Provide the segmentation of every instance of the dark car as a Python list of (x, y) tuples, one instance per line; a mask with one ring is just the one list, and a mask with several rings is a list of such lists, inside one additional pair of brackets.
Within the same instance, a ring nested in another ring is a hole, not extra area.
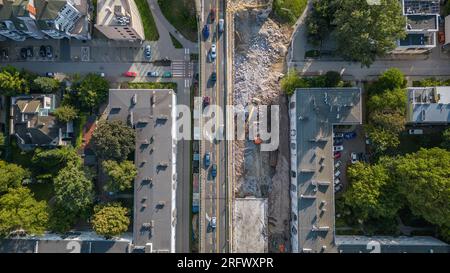
[(214, 178), (216, 177), (217, 173), (217, 168), (216, 164), (213, 164), (211, 170), (211, 177)]
[(8, 59), (9, 58), (8, 51), (7, 49), (2, 49), (1, 55), (3, 59)]
[(202, 28), (202, 33), (205, 40), (207, 40), (209, 37), (209, 29), (208, 25), (204, 25), (203, 30)]
[(26, 53), (27, 57), (33, 57), (34, 53), (33, 52), (33, 48), (32, 47), (28, 47), (26, 50)]
[(203, 107), (205, 107), (209, 105), (210, 105), (210, 97), (206, 96), (204, 97), (203, 98)]
[(334, 138), (334, 143), (332, 144), (337, 145), (342, 145), (344, 140), (343, 138)]
[(344, 138), (347, 139), (352, 139), (356, 137), (357, 136), (356, 132), (346, 132), (348, 133), (344, 133)]
[(206, 153), (204, 158), (204, 162), (205, 168), (208, 168), (210, 164), (210, 154), (208, 153)]
[(25, 60), (27, 57), (27, 49), (26, 48), (22, 48), (20, 52), (20, 54), (21, 58)]
[(211, 81), (215, 82), (217, 80), (217, 76), (216, 72), (212, 72), (211, 77)]
[(52, 47), (50, 46), (46, 46), (46, 55), (48, 58), (52, 58), (53, 56)]
[(46, 58), (46, 50), (45, 46), (41, 46), (39, 50), (39, 56), (44, 58), (45, 56)]
[(215, 21), (215, 9), (211, 9), (210, 12), (210, 21), (213, 22)]

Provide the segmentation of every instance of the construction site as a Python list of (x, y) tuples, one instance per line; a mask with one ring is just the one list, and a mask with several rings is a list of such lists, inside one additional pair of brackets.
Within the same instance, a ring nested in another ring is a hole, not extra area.
[[(227, 11), (233, 31), (229, 50), (232, 50), (232, 79), (233, 101), (234, 106), (265, 105), (280, 105), (280, 144), (277, 150), (269, 152), (261, 151), (258, 139), (233, 142), (233, 168), (236, 177), (234, 181), (233, 226), (237, 228), (253, 224), (253, 228), (242, 229), (238, 232), (233, 232), (233, 252), (289, 252), (291, 248), (289, 234), (290, 209), (289, 184), (289, 121), (286, 96), (281, 92), (280, 81), (286, 71), (285, 58), (289, 45), (292, 31), (291, 27), (279, 24), (273, 19), (272, 12), (273, 0), (227, 0)], [(254, 215), (249, 215), (249, 211), (253, 213), (253, 206), (255, 210)], [(248, 250), (249, 245), (255, 247)]]

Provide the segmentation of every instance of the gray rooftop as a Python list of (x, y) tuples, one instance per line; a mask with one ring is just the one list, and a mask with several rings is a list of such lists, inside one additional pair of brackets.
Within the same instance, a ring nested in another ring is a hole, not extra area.
[(450, 87), (444, 86), (446, 87), (412, 87), (407, 89), (408, 102), (407, 103), (407, 123), (424, 124), (435, 124), (437, 123), (446, 124), (450, 123)]
[(407, 30), (410, 31), (414, 30), (423, 31), (437, 31), (438, 29), (438, 16), (436, 15), (408, 15), (406, 16), (407, 22)]
[(447, 244), (435, 238), (427, 236), (402, 237), (378, 236), (371, 237), (363, 236), (336, 236), (336, 243), (339, 252), (346, 253), (368, 253), (372, 252), (391, 253), (450, 253), (450, 246)]
[(439, 14), (440, 10), (440, 0), (403, 0), (403, 10), (404, 14)]
[(138, 174), (135, 180), (134, 193), (134, 212), (133, 245), (138, 246), (145, 246), (150, 243), (154, 252), (174, 252), (175, 210), (175, 192), (176, 186), (175, 165), (176, 143), (173, 139), (172, 129), (174, 125), (172, 111), (175, 111), (175, 96), (173, 90), (116, 89), (112, 89), (109, 93), (108, 120), (121, 120), (132, 125), (136, 130), (135, 164), (138, 169)]
[[(307, 251), (318, 252), (324, 246), (329, 250), (334, 248), (334, 190), (332, 181), (333, 175), (332, 133), (334, 124), (360, 124), (362, 120), (361, 113), (361, 93), (359, 88), (311, 88), (309, 89), (296, 89), (295, 93), (291, 98), (291, 130), (293, 125), (295, 131), (291, 133), (291, 141), (296, 143), (292, 149), (296, 151), (290, 159), (296, 161), (293, 170), (296, 174), (296, 184), (292, 186), (294, 192), (291, 196), (296, 204), (293, 207), (293, 212), (299, 214), (292, 229), (297, 229), (298, 239), (298, 252)], [(327, 203), (326, 211), (321, 211), (323, 200)], [(325, 229), (321, 231), (314, 230), (317, 229)]]

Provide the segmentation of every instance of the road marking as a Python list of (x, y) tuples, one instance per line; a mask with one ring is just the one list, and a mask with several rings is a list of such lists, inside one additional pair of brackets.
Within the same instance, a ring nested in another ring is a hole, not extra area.
[[(221, 219), (220, 216), (220, 209), (219, 211), (220, 203), (219, 197), (220, 193), (220, 155), (220, 140), (216, 145), (216, 159), (218, 163), (217, 166), (217, 170), (216, 193), (216, 211), (217, 219)], [(217, 105), (220, 105), (220, 82), (221, 78), (219, 78), (219, 69), (220, 43), (218, 38), (218, 33), (215, 33), (216, 39), (216, 49), (218, 54), (216, 54), (216, 73), (217, 77), (216, 88), (216, 93)], [(220, 222), (217, 226), (216, 237), (216, 252), (220, 254), (220, 227), (221, 225)], [(216, 125), (220, 126), (219, 121), (219, 116), (217, 113), (216, 121)], [(214, 7), (217, 15), (218, 0), (216, 0), (216, 7)], [(219, 128), (214, 128), (217, 130)]]

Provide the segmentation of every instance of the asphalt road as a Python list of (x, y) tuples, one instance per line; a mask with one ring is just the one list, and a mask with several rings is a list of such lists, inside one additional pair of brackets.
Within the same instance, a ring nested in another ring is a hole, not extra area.
[[(227, 235), (226, 177), (225, 144), (225, 140), (214, 141), (202, 140), (201, 145), (201, 188), (200, 231), (201, 244), (200, 251), (207, 253), (220, 253), (228, 252)], [(221, 0), (204, 0), (202, 4), (203, 8), (201, 28), (207, 23), (210, 30), (210, 37), (206, 40), (202, 38), (200, 47), (201, 63), (201, 93), (203, 97), (209, 96), (211, 105), (219, 105), (223, 111), (225, 104), (225, 60), (224, 33), (219, 34), (218, 29), (218, 20), (224, 17), (224, 2)], [(208, 55), (213, 43), (215, 43), (217, 56), (215, 60), (209, 61)], [(204, 167), (204, 156), (207, 152), (211, 155), (211, 163), (208, 169)], [(214, 163), (217, 167), (217, 174), (214, 179), (211, 175), (211, 170)], [(210, 224), (212, 217), (216, 217), (216, 228), (212, 228)], [(218, 73), (216, 82), (211, 81), (211, 74), (214, 72)], [(211, 23), (211, 9), (215, 10), (215, 20)], [(215, 114), (216, 124), (225, 123), (219, 121), (219, 116)], [(206, 119), (201, 123), (203, 124), (207, 121)]]

